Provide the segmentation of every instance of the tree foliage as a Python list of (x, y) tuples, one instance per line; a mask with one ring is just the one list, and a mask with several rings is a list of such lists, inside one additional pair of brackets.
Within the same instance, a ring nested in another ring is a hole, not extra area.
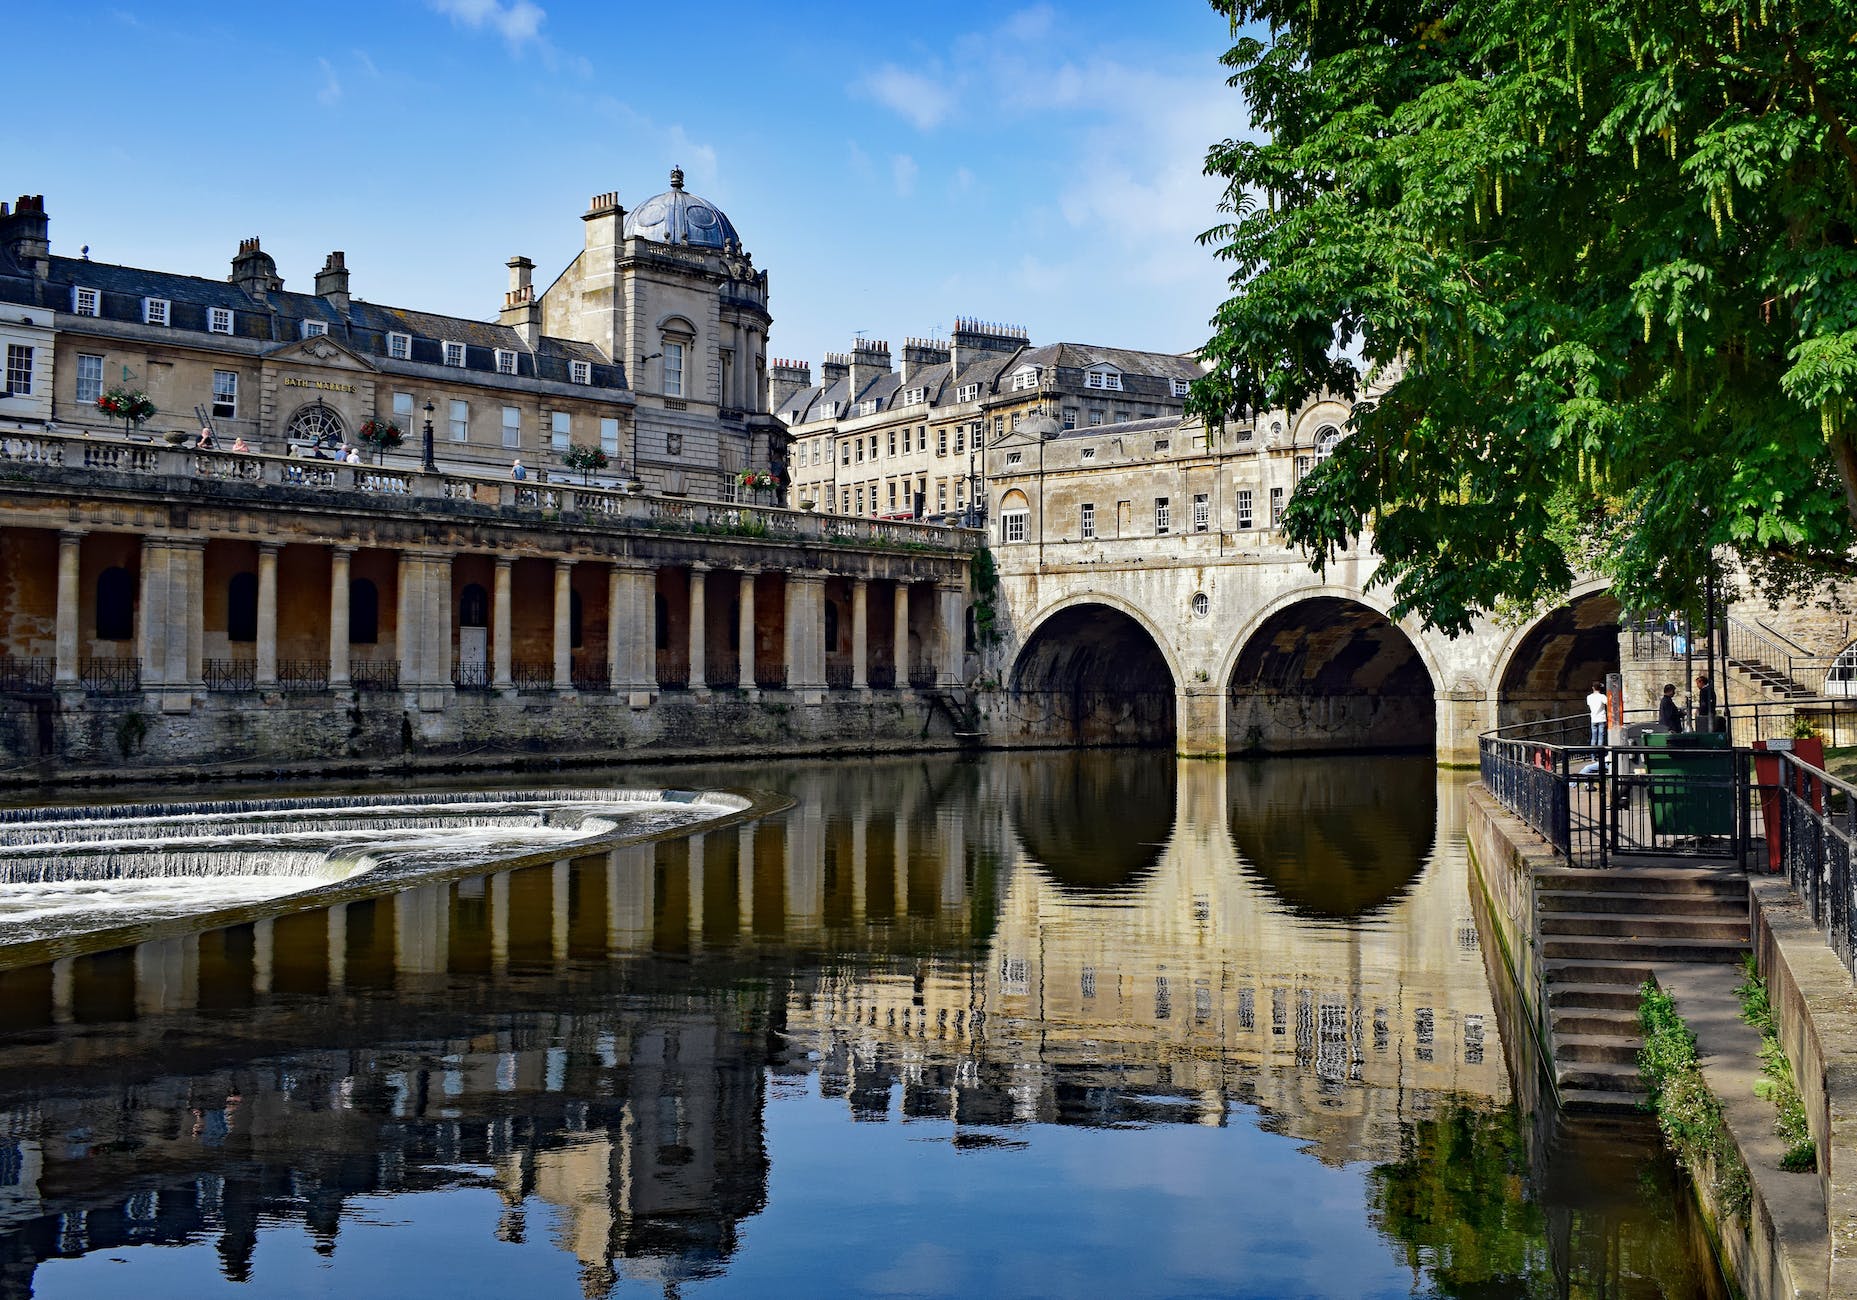
[(1476, 0), (1213, 0), (1239, 36), (1225, 57), (1260, 138), (1229, 138), (1211, 149), (1207, 170), (1225, 180), (1227, 220), (1204, 237), (1231, 265), (1232, 297), (1220, 310), (1190, 407), (1214, 424), (1328, 392), (1379, 397), (1357, 408), (1353, 435), (1301, 485), (1284, 514), (1285, 532), (1316, 559), (1370, 531), (1398, 607), (1453, 632), (1492, 608), (1557, 600), (1580, 570), (1602, 572), (1630, 608), (1691, 608), (1718, 547), (1778, 580), (1851, 575), (1857, 518), (1857, 52), (1850, 0)]

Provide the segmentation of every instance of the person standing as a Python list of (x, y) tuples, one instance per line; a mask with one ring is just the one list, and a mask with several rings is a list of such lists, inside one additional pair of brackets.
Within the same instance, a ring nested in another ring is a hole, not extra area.
[(1589, 710), (1590, 728), (1590, 744), (1595, 747), (1604, 746), (1607, 742), (1607, 721), (1608, 699), (1602, 683), (1594, 682), (1586, 701)]
[(513, 460), (510, 472), (511, 480), (520, 481), (526, 480), (527, 476), (526, 470), (519, 457)]
[(1710, 733), (1716, 729), (1716, 715), (1717, 707), (1716, 694), (1709, 675), (1703, 674), (1696, 678), (1696, 730)]
[(1683, 713), (1675, 698), (1676, 688), (1674, 684), (1666, 684), (1663, 688), (1659, 709), (1659, 726), (1664, 732), (1673, 734), (1683, 730)]

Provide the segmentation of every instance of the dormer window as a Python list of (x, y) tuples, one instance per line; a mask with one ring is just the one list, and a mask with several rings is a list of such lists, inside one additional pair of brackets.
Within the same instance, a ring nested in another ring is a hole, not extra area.
[(571, 382), (584, 385), (591, 383), (591, 363), (583, 360), (575, 360), (570, 362), (569, 370)]
[(442, 344), (443, 356), (443, 362), (446, 366), (462, 368), (465, 364), (465, 346), (462, 342), (446, 341)]
[(835, 419), (839, 412), (839, 404), (835, 402), (825, 402), (820, 404), (818, 418), (825, 419)]
[(1123, 387), (1121, 374), (1112, 368), (1104, 367), (1092, 367), (1085, 373), (1086, 388), (1114, 391), (1120, 391)]
[(100, 314), (100, 292), (92, 288), (75, 287), (73, 291), (73, 313), (77, 315), (96, 317)]
[(143, 320), (146, 325), (168, 326), (170, 322), (170, 300), (146, 297), (143, 300)]
[(1028, 366), (1020, 369), (1013, 374), (1011, 385), (1012, 391), (1019, 391), (1032, 390), (1037, 388), (1040, 376), (1040, 368), (1033, 366)]
[(303, 320), (301, 330), (301, 337), (305, 339), (327, 335), (327, 323), (319, 321)]
[(234, 323), (234, 315), (232, 309), (217, 307), (211, 307), (208, 312), (208, 330), (213, 333), (229, 335), (233, 333)]
[(1185, 379), (1175, 378), (1170, 381), (1172, 397), (1183, 398), (1189, 396), (1190, 381)]
[(398, 332), (389, 332), (386, 337), (387, 341), (387, 354), (390, 358), (403, 360), (410, 359), (411, 349), (411, 335)]
[(906, 390), (903, 395), (902, 404), (906, 406), (921, 404), (926, 402), (926, 388), (919, 387)]
[(859, 416), (866, 416), (876, 414), (880, 407), (880, 401), (876, 399), (867, 399), (859, 403), (858, 412)]
[(517, 360), (515, 351), (503, 349), (495, 349), (495, 362), (497, 373), (507, 375), (515, 375), (517, 371)]

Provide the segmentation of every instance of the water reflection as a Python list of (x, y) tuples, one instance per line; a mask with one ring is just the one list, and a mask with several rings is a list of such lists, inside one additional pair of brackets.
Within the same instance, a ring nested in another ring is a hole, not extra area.
[[(1148, 755), (797, 765), (755, 774), (800, 802), (779, 819), (404, 891), (0, 974), (0, 1290), (48, 1295), (124, 1286), (197, 1294), (212, 1278), (129, 1247), (162, 1242), (268, 1288), (605, 1294), (703, 1280), (706, 1290), (949, 1293), (1576, 1294), (1557, 1279), (1594, 1275), (1616, 1296), (1706, 1294), (1642, 1274), (1648, 1250), (1591, 1254), (1548, 1221), (1591, 1222), (1572, 1196), (1549, 1206), (1517, 1120), (1456, 832), (1460, 783), (1417, 763), (1388, 765), (1402, 798), (1361, 805), (1397, 825), (1352, 840), (1336, 821), (1359, 771), (1310, 761), (1258, 780)], [(1284, 802), (1317, 805), (1325, 861), (1284, 887)], [(1632, 1242), (1672, 1217), (1670, 1189)], [(1555, 1267), (1563, 1237), (1584, 1272)], [(1113, 860), (1091, 864), (1095, 835)]]

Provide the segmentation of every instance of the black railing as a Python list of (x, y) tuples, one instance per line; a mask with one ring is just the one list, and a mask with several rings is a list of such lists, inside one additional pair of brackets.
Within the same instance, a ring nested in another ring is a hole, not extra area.
[(665, 690), (687, 690), (689, 686), (689, 676), (687, 668), (660, 669), (657, 681), (659, 688)]
[(283, 691), (303, 693), (325, 691), (329, 688), (329, 662), (325, 659), (310, 659), (306, 660), (280, 660), (277, 668), (279, 688)]
[(936, 684), (936, 675), (934, 670), (931, 666), (918, 664), (910, 667), (908, 674), (908, 683), (911, 688), (919, 690), (932, 689)]
[(1857, 785), (1840, 780), (1786, 752), (1779, 756), (1778, 808), (1780, 864), (1811, 918), (1847, 970), (1851, 970), (1857, 955), (1857, 902), (1852, 893), (1853, 848), (1857, 848)]
[(605, 692), (610, 690), (611, 681), (608, 664), (603, 660), (597, 661), (575, 659), (571, 666), (571, 681), (575, 690), (583, 692)]
[(895, 689), (896, 676), (894, 666), (886, 664), (871, 667), (869, 671), (869, 684), (871, 688), (884, 690)]
[(553, 662), (519, 660), (511, 664), (511, 679), (518, 691), (541, 691), (553, 689), (555, 682)]
[(1556, 745), (1528, 740), (1510, 740), (1487, 734), (1479, 738), (1479, 765), (1482, 782), (1503, 806), (1519, 817), (1569, 860), (1575, 858), (1572, 850), (1570, 789), (1566, 765), (1568, 751)]
[(215, 692), (250, 692), (256, 688), (256, 665), (253, 659), (205, 659), (203, 663), (203, 677), (207, 690)]
[(828, 688), (838, 690), (851, 689), (853, 682), (853, 669), (851, 664), (828, 662), (825, 666), (825, 681)]
[(399, 664), (397, 660), (387, 659), (351, 659), (349, 663), (350, 684), (353, 689), (360, 691), (393, 691), (399, 688)]
[(756, 687), (762, 689), (785, 690), (787, 683), (785, 666), (756, 666), (754, 676)]
[(80, 678), (87, 692), (103, 695), (131, 694), (141, 691), (141, 662), (139, 657), (91, 657), (80, 661)]
[(52, 694), (55, 668), (54, 659), (38, 657), (20, 657), (7, 655), (0, 657), (0, 693), (32, 695)]
[(491, 669), (489, 664), (484, 662), (466, 663), (454, 658), (452, 666), (452, 682), (457, 689), (478, 691), (489, 690), (491, 686)]

